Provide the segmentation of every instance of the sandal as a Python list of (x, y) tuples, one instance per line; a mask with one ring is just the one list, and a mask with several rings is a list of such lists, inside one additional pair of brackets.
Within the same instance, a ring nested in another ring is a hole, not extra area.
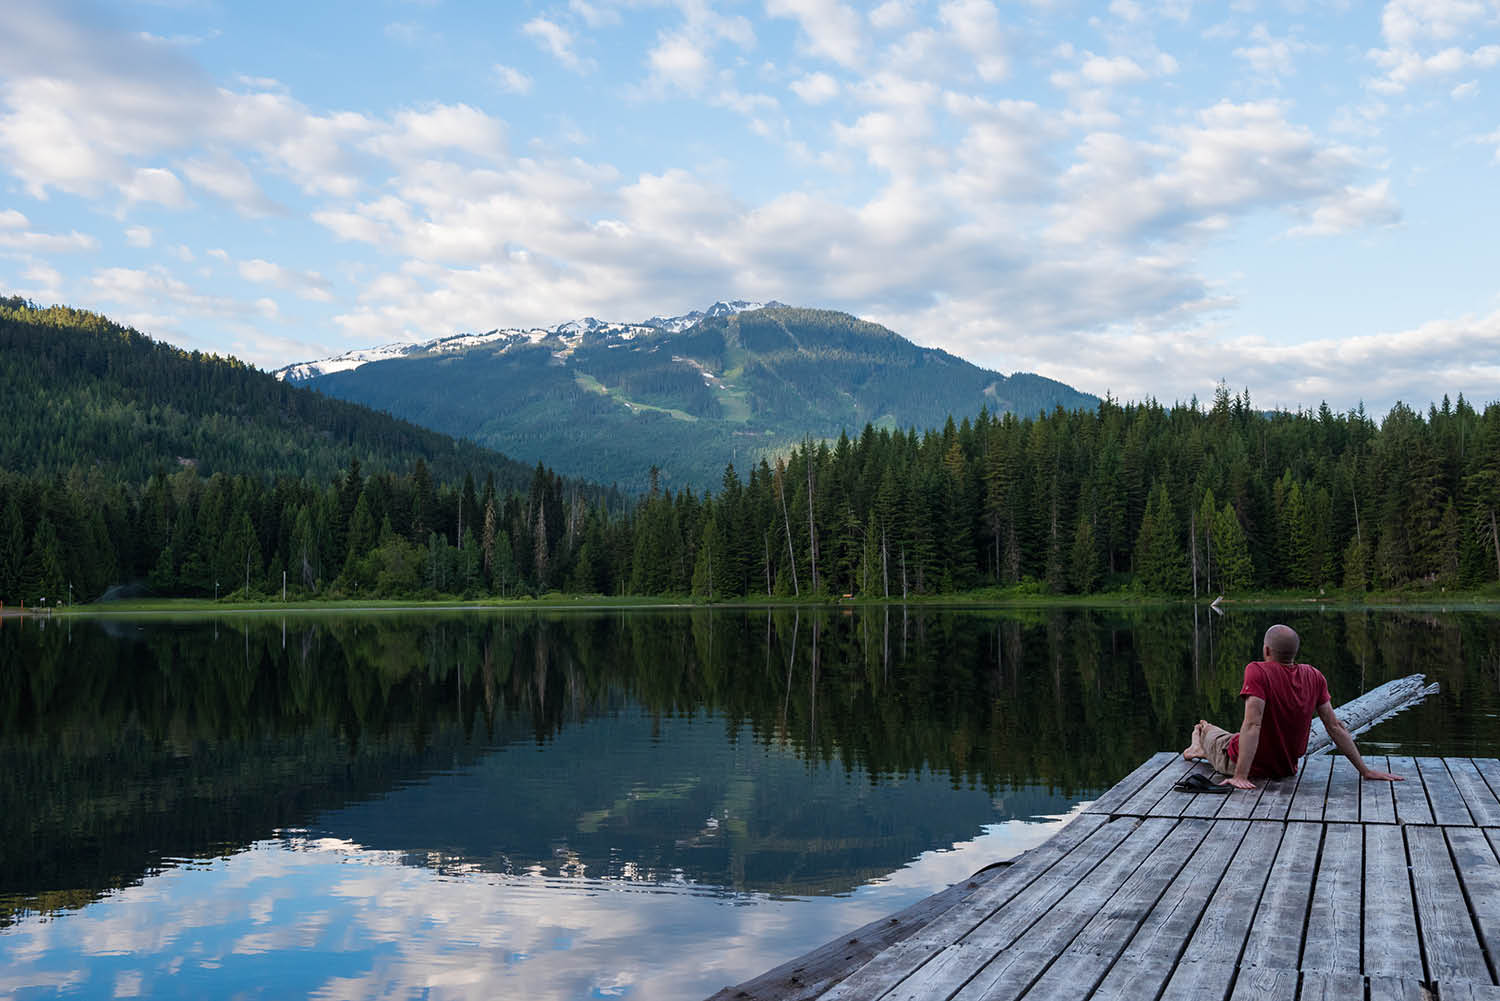
[(1215, 783), (1208, 776), (1195, 772), (1188, 775), (1176, 783), (1172, 788), (1176, 791), (1190, 793), (1227, 794), (1233, 789), (1228, 785)]

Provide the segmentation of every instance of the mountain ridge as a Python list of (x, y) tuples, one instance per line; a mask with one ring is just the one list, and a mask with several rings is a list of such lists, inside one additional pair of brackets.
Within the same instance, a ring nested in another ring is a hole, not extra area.
[(354, 349), (322, 359), (292, 363), (272, 370), (272, 374), (282, 380), (305, 381), (336, 372), (353, 370), (363, 364), (420, 354), (456, 351), (504, 340), (524, 339), (534, 344), (553, 336), (564, 337), (614, 333), (627, 339), (649, 331), (683, 332), (704, 319), (721, 317), (744, 311), (765, 308), (785, 308), (785, 304), (772, 300), (762, 303), (739, 300), (721, 301), (704, 310), (671, 317), (654, 316), (638, 323), (606, 321), (590, 316), (562, 322), (551, 327), (524, 327), (494, 328), (483, 333), (463, 332), (421, 342), (393, 342), (375, 347)]
[(938, 349), (921, 347), (887, 328), (840, 312), (734, 300), (678, 317), (656, 317), (642, 324), (614, 324), (587, 317), (548, 328), (512, 329), (457, 335), (359, 359), (342, 357), (278, 369), (279, 376), (500, 450), (523, 461), (544, 461), (564, 473), (644, 491), (652, 481), (704, 490), (718, 486), (727, 463), (741, 467), (771, 457), (805, 436), (831, 439), (869, 424), (895, 429), (940, 427), (949, 418), (975, 417), (981, 409), (1030, 415), (1043, 410), (1095, 406), (1098, 398), (1033, 373), (1000, 374)]

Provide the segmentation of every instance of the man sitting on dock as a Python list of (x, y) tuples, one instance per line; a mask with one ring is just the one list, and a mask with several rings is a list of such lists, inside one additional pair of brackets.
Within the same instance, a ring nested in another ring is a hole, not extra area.
[(1205, 759), (1218, 772), (1228, 776), (1218, 784), (1253, 790), (1255, 779), (1278, 779), (1296, 774), (1298, 759), (1305, 753), (1313, 714), (1321, 718), (1332, 742), (1367, 780), (1399, 781), (1402, 777), (1369, 768), (1363, 761), (1351, 733), (1334, 713), (1325, 676), (1316, 668), (1294, 661), (1300, 645), (1299, 636), (1289, 626), (1279, 624), (1269, 627), (1263, 640), (1263, 661), (1247, 663), (1240, 697), (1244, 700), (1244, 718), (1239, 733), (1232, 734), (1202, 719), (1194, 728), (1190, 745), (1183, 753), (1185, 760)]

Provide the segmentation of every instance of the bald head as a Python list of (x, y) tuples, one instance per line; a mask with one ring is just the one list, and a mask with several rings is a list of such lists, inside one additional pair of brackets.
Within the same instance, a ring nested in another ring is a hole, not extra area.
[(1277, 624), (1270, 627), (1266, 632), (1263, 641), (1266, 655), (1271, 659), (1286, 664), (1294, 663), (1300, 644), (1300, 639), (1294, 630), (1284, 624)]

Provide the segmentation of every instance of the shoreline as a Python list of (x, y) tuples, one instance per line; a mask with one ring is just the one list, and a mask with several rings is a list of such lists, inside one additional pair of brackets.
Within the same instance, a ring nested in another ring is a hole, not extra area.
[[(611, 596), (593, 595), (468, 599), (456, 598), (363, 600), (351, 599), (249, 600), (192, 598), (134, 599), (42, 609), (0, 606), (0, 618), (48, 619), (151, 615), (374, 613), (429, 611), (457, 612), (510, 611), (529, 609), (603, 611), (784, 608), (837, 609), (910, 606), (964, 610), (1023, 608), (1138, 609), (1180, 607), (1212, 609), (1212, 600), (1123, 594), (1081, 595), (1010, 594), (985, 591), (955, 594), (892, 598), (767, 597), (708, 602), (685, 596)], [(1329, 611), (1375, 610), (1440, 611), (1500, 611), (1500, 595), (1491, 590), (1432, 593), (1375, 592), (1359, 595), (1339, 593), (1323, 595), (1276, 593), (1221, 599), (1217, 608), (1317, 608)]]

